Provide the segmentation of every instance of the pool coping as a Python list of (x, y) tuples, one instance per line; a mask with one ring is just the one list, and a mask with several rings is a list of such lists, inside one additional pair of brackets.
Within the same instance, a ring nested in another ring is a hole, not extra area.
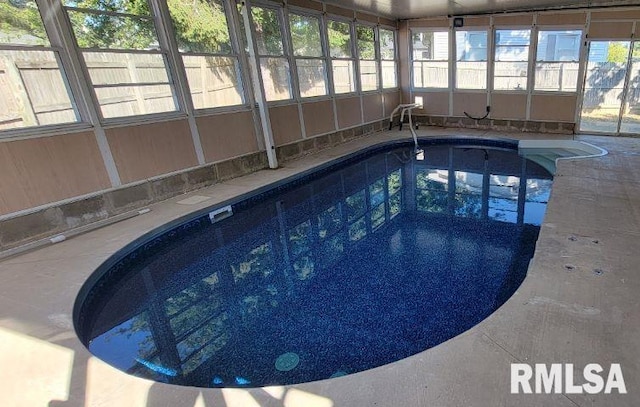
[[(7, 371), (27, 371), (41, 382), (36, 393), (50, 401), (52, 384), (69, 374), (66, 392), (55, 405), (73, 406), (108, 405), (152, 406), (241, 405), (289, 406), (294, 405), (416, 405), (545, 405), (570, 406), (592, 404), (631, 406), (640, 402), (636, 389), (640, 383), (640, 362), (628, 350), (640, 348), (638, 312), (640, 307), (631, 294), (640, 289), (640, 283), (633, 279), (634, 268), (638, 266), (638, 244), (628, 238), (640, 234), (632, 226), (615, 235), (609, 225), (600, 218), (597, 223), (582, 215), (593, 210), (593, 200), (583, 199), (579, 205), (570, 205), (570, 198), (589, 195), (591, 184), (606, 176), (615, 181), (616, 168), (624, 165), (625, 154), (609, 149), (611, 155), (597, 159), (595, 167), (602, 166), (603, 176), (587, 171), (594, 163), (571, 161), (560, 162), (547, 213), (527, 276), (519, 289), (500, 309), (473, 328), (433, 348), (391, 364), (339, 378), (295, 385), (250, 389), (203, 389), (161, 384), (127, 375), (92, 357), (76, 337), (69, 320), (52, 321), (52, 315), (69, 315), (79, 288), (101, 260), (126, 246), (133, 236), (140, 237), (151, 230), (155, 218), (165, 216), (180, 217), (180, 211), (206, 211), (204, 207), (172, 209), (173, 200), (153, 205), (152, 214), (131, 219), (55, 245), (0, 262), (3, 290), (0, 294), (0, 304), (16, 311), (13, 319), (0, 319), (0, 338), (24, 347), (33, 338), (38, 349), (47, 349), (46, 344), (72, 350), (71, 373), (59, 368), (48, 371), (39, 357), (29, 356), (15, 360), (0, 347)], [(510, 395), (509, 368), (512, 362), (535, 363), (574, 363), (579, 366), (591, 361), (603, 363), (610, 360), (622, 361), (629, 395)], [(284, 177), (301, 173), (345, 154), (344, 149), (356, 151), (360, 146), (386, 142), (389, 137), (410, 140), (408, 132), (387, 132), (336, 147), (286, 164)], [(2, 394), (17, 405), (27, 405), (19, 383), (2, 380), (0, 384)], [(31, 290), (45, 289), (48, 282), (52, 294), (27, 299), (38, 312), (20, 304), (19, 281)], [(52, 258), (70, 271), (58, 279), (42, 279), (39, 275)], [(242, 177), (228, 182), (230, 193), (252, 180), (256, 182), (278, 171), (264, 170), (262, 175)], [(607, 197), (623, 206), (638, 198), (627, 193), (627, 201), (620, 202), (621, 191), (607, 191)], [(515, 138), (498, 132), (465, 132), (472, 137)], [(598, 277), (583, 271), (597, 266), (606, 270)], [(639, 215), (631, 211), (631, 218), (624, 220), (631, 226), (638, 224)], [(100, 259), (85, 255), (88, 246), (100, 252)], [(567, 272), (564, 268), (569, 260), (575, 263), (577, 272)], [(618, 268), (602, 266), (597, 256), (605, 258)], [(579, 215), (582, 222), (579, 226), (568, 221)], [(225, 188), (215, 184), (206, 191), (219, 191)], [(431, 133), (450, 135), (449, 131), (434, 129)], [(17, 272), (32, 273), (34, 278), (23, 275), (16, 276)], [(593, 278), (604, 282), (594, 287)], [(595, 296), (601, 305), (590, 303)], [(189, 195), (210, 193), (199, 190)], [(571, 338), (571, 346), (562, 343)], [(620, 287), (620, 277), (627, 281)], [(529, 133), (519, 137), (536, 137)]]

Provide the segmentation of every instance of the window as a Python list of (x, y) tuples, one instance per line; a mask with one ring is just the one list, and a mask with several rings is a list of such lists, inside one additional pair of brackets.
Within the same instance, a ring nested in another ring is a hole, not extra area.
[(518, 215), (518, 199), (520, 184), (520, 177), (490, 174), (489, 196), (488, 207), (488, 215), (490, 219), (511, 223), (517, 223)]
[(412, 30), (412, 66), (413, 88), (449, 88), (448, 70), (449, 60), (449, 46), (448, 42), (449, 35), (448, 31), (436, 31)]
[(267, 101), (273, 101), (291, 99), (292, 97), (289, 63), (284, 48), (280, 21), (278, 10), (264, 7), (253, 6), (251, 9), (251, 15), (254, 27), (255, 39), (257, 47), (264, 90)]
[(535, 82), (534, 89), (542, 91), (561, 91), (574, 92), (577, 90), (580, 48), (582, 33), (580, 30), (561, 31), (545, 31), (538, 32), (538, 40), (535, 73)]
[(361, 91), (370, 91), (379, 89), (378, 78), (378, 68), (376, 58), (375, 35), (374, 28), (369, 26), (357, 25), (356, 27), (358, 54), (359, 60)]
[(219, 0), (196, 0), (192, 2), (171, 1), (167, 3), (175, 31), (178, 47), (182, 57), (193, 103), (196, 109), (238, 105), (243, 104), (243, 91), (239, 71), (237, 50), (235, 50), (230, 39), (227, 20), (223, 2)]
[(135, 2), (129, 1), (115, 2), (106, 0), (78, 1), (65, 0), (66, 7), (77, 43), (81, 50), (83, 59), (103, 118), (111, 118), (167, 112), (178, 110), (173, 81), (169, 73), (166, 53), (160, 47), (152, 15), (148, 4), (145, 0)]
[(487, 89), (487, 31), (456, 31), (456, 88), (461, 89)]
[(320, 22), (317, 17), (294, 14), (289, 14), (289, 21), (291, 37), (300, 90), (300, 97), (307, 97), (327, 95), (326, 78), (326, 69), (320, 33)]
[(1, 9), (0, 20), (0, 130), (77, 122), (79, 118), (73, 103), (60, 62), (59, 49), (50, 44), (37, 6), (34, 0), (10, 1), (2, 0), (0, 4)]
[(379, 35), (382, 81), (382, 88), (393, 88), (397, 86), (397, 65), (396, 56), (395, 35), (394, 31), (380, 28), (379, 31)]
[(448, 209), (448, 187), (449, 171), (444, 169), (428, 168), (418, 168), (415, 175), (416, 179), (416, 203), (418, 211), (437, 213), (445, 213)]
[(327, 28), (329, 48), (329, 52), (331, 59), (334, 89), (334, 93), (338, 94), (355, 92), (356, 88), (355, 82), (355, 60), (353, 56), (351, 29), (351, 25), (346, 22), (327, 20)]
[(527, 90), (527, 84), (528, 66), (529, 56), (530, 34), (529, 28), (524, 30), (496, 30), (495, 35), (495, 51), (494, 74), (494, 89), (501, 90)]

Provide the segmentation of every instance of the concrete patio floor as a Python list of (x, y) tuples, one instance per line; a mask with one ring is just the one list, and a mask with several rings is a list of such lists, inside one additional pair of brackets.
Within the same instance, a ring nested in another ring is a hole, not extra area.
[[(82, 284), (100, 263), (135, 238), (177, 217), (296, 173), (377, 142), (410, 136), (408, 132), (390, 131), (359, 139), (286, 164), (280, 169), (263, 171), (231, 180), (151, 206), (151, 212), (76, 237), (63, 242), (0, 261), (0, 406), (124, 406), (128, 407), (239, 406), (636, 406), (640, 405), (640, 139), (575, 136), (610, 151), (605, 157), (560, 162), (534, 257), (523, 285), (501, 308), (474, 328), (429, 350), (388, 365), (344, 377), (305, 384), (252, 389), (200, 389), (161, 384), (130, 376), (94, 358), (75, 336), (71, 316), (75, 297)], [(584, 365), (597, 362), (608, 370), (610, 363), (621, 363), (628, 394), (589, 394), (510, 395), (510, 363), (573, 363), (579, 383)], [(461, 136), (503, 138), (572, 138), (565, 135), (516, 134), (456, 129), (426, 128), (419, 131), (420, 136)], [(194, 205), (176, 204), (193, 194), (210, 198)]]

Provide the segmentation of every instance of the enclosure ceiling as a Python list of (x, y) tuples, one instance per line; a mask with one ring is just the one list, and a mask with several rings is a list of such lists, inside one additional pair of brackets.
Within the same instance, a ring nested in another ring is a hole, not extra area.
[(617, 1), (565, 0), (325, 0), (326, 2), (338, 5), (397, 19), (407, 19), (453, 15), (463, 15), (537, 10), (567, 8), (602, 7), (632, 5), (640, 5), (640, 1), (621, 0)]

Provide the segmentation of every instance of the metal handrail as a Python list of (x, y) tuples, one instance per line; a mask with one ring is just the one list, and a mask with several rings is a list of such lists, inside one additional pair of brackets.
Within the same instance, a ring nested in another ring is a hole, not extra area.
[(416, 103), (411, 104), (399, 104), (392, 112), (389, 119), (389, 130), (391, 130), (393, 126), (393, 118), (396, 113), (401, 109), (399, 128), (399, 130), (403, 130), (402, 129), (405, 113), (409, 114), (408, 115), (408, 119), (411, 133), (414, 141), (415, 147), (417, 150), (418, 146), (417, 135), (413, 126), (412, 117), (412, 110), (416, 108), (422, 108), (422, 104)]

